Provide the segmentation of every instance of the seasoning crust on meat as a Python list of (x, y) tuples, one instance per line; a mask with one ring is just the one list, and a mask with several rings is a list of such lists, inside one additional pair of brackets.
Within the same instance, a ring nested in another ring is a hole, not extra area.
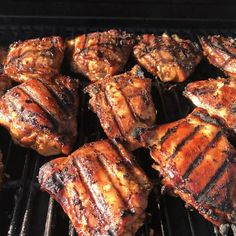
[(147, 206), (147, 198), (151, 189), (151, 184), (141, 169), (136, 163), (131, 155), (119, 143), (117, 146), (110, 141), (106, 140), (102, 140), (84, 145), (69, 156), (65, 158), (58, 158), (47, 163), (40, 169), (39, 176), (39, 182), (42, 190), (46, 191), (59, 202), (71, 220), (78, 234), (78, 235), (91, 236), (95, 235), (100, 236), (110, 235), (123, 236), (133, 235), (143, 223), (145, 216), (145, 209)]
[(78, 82), (66, 76), (59, 75), (51, 78), (46, 78), (28, 79), (23, 83), (9, 90), (0, 100), (0, 124), (9, 130), (14, 141), (19, 145), (37, 150), (41, 154), (47, 156), (61, 153), (68, 154), (70, 153), (77, 137), (77, 122), (78, 100)]
[(226, 79), (224, 78), (218, 78), (216, 79), (211, 79), (202, 81), (198, 81), (188, 84), (184, 91), (184, 95), (188, 98), (198, 107), (203, 108), (207, 110), (209, 114), (219, 119), (222, 124), (226, 126), (226, 128), (230, 129), (234, 137), (236, 134), (236, 80), (231, 78)]
[(182, 82), (186, 80), (194, 70), (201, 60), (202, 54), (197, 44), (192, 42), (189, 40), (182, 39), (175, 35), (170, 36), (166, 34), (162, 34), (161, 36), (157, 36), (153, 34), (146, 34), (139, 36), (138, 42), (134, 47), (133, 53), (138, 63), (142, 66), (149, 72), (155, 76), (160, 78), (161, 81), (166, 82)]
[(225, 37), (218, 35), (213, 35), (215, 36), (202, 37), (200, 38), (200, 42), (202, 46), (204, 54), (207, 58), (210, 63), (215, 66), (222, 70), (224, 73), (232, 77), (236, 78), (236, 40), (230, 37)]
[(91, 108), (99, 117), (101, 125), (103, 128), (109, 139), (116, 139), (128, 143), (129, 149), (134, 150), (140, 146), (138, 140), (136, 139), (137, 133), (140, 128), (148, 128), (154, 124), (156, 117), (156, 112), (151, 95), (151, 80), (144, 77), (142, 72), (139, 66), (135, 66), (131, 71), (112, 77), (108, 77), (104, 80), (100, 81), (88, 86), (85, 90), (91, 97), (89, 104)]
[(12, 82), (11, 80), (4, 72), (3, 64), (6, 59), (7, 53), (7, 52), (4, 48), (0, 48), (0, 97), (10, 88), (12, 87)]
[(16, 42), (10, 46), (8, 54), (6, 59), (4, 63), (4, 69), (6, 74), (17, 82), (21, 83), (28, 79), (33, 78), (42, 78), (45, 76), (51, 77), (59, 73), (62, 62), (64, 57), (65, 45), (64, 41), (61, 37), (55, 36), (50, 37), (39, 38)]
[(94, 82), (98, 80), (103, 78), (108, 75), (113, 75), (118, 73), (122, 71), (128, 59), (134, 43), (133, 35), (116, 29), (112, 29), (104, 32), (97, 32), (86, 34), (81, 35), (72, 40), (68, 41), (68, 50), (71, 57), (71, 62), (73, 70), (77, 72), (81, 73), (87, 77), (90, 81)]
[(180, 197), (188, 204), (192, 206), (196, 209), (207, 219), (216, 225), (223, 227), (224, 224), (236, 224), (236, 168), (236, 149), (230, 144), (216, 120), (212, 118), (202, 109), (197, 108), (187, 118), (168, 124), (163, 125), (145, 132), (141, 136), (145, 146), (149, 146), (151, 155), (155, 162), (154, 168), (158, 170), (163, 177), (163, 185)]

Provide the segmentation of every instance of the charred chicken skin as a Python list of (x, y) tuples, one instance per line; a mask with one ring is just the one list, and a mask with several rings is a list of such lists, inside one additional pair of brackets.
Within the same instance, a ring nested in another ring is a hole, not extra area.
[(232, 77), (236, 78), (236, 40), (230, 37), (227, 38), (219, 35), (213, 35), (215, 36), (201, 37), (200, 42), (202, 46), (204, 54), (208, 59), (211, 64), (217, 67), (223, 71), (226, 74)]
[(98, 80), (103, 78), (108, 75), (113, 75), (121, 72), (128, 59), (134, 43), (134, 40), (132, 35), (123, 31), (113, 29), (108, 31), (102, 32), (97, 32), (81, 35), (72, 40), (68, 41), (68, 45), (69, 53), (71, 57), (72, 65), (73, 70), (77, 72), (81, 73), (87, 77), (90, 81), (94, 82)]
[(65, 158), (59, 158), (47, 163), (40, 169), (39, 176), (39, 182), (42, 190), (46, 191), (61, 204), (64, 210), (71, 220), (78, 234), (78, 235), (89, 236), (95, 235), (100, 236), (110, 235), (123, 236), (133, 235), (143, 223), (145, 216), (145, 209), (147, 206), (147, 199), (151, 188), (151, 184), (145, 174), (135, 162), (133, 157), (119, 144), (115, 145), (111, 141), (103, 140), (84, 145), (69, 156)]
[(151, 155), (155, 162), (154, 168), (158, 170), (163, 177), (163, 182), (164, 186), (175, 194), (181, 197), (187, 204), (192, 206), (196, 209), (207, 219), (223, 229), (225, 224), (236, 225), (236, 149), (230, 144), (216, 120), (210, 117), (203, 109), (197, 108), (186, 118), (172, 123), (163, 125), (145, 132), (141, 136), (145, 146), (149, 146)]
[(17, 82), (21, 83), (30, 78), (42, 78), (45, 76), (51, 76), (58, 74), (64, 57), (65, 45), (64, 41), (61, 37), (53, 36), (55, 37), (50, 37), (33, 39), (27, 40), (23, 42), (19, 41), (11, 45), (6, 59), (4, 63), (4, 69), (6, 74)]
[(194, 70), (201, 60), (202, 54), (200, 50), (198, 45), (194, 43), (189, 40), (185, 40), (180, 38), (176, 35), (168, 36), (170, 35), (165, 34), (158, 36), (151, 34), (145, 34), (138, 37), (138, 43), (134, 47), (133, 53), (138, 63), (142, 66), (149, 72), (155, 76), (160, 78), (161, 81), (166, 82), (182, 82), (186, 80)]
[(206, 81), (198, 81), (188, 84), (184, 91), (184, 95), (188, 98), (198, 107), (203, 108), (207, 110), (209, 114), (219, 119), (222, 124), (226, 126), (226, 128), (230, 129), (234, 137), (236, 134), (236, 80), (231, 78), (227, 79), (223, 78), (219, 78), (217, 79), (210, 79)]
[(156, 112), (151, 95), (151, 80), (144, 77), (142, 72), (139, 66), (135, 66), (131, 71), (123, 74), (107, 78), (90, 85), (85, 90), (91, 97), (89, 103), (91, 108), (99, 117), (101, 125), (103, 128), (109, 139), (116, 139), (122, 142), (127, 142), (129, 149), (133, 150), (140, 146), (136, 137), (136, 132), (141, 128), (148, 128), (154, 124), (156, 117)]
[(34, 149), (43, 155), (47, 156), (61, 153), (68, 154), (70, 153), (77, 136), (77, 131), (78, 85), (79, 83), (69, 77), (59, 75), (46, 79), (47, 78), (28, 79), (23, 83), (9, 90), (0, 100), (0, 125), (6, 127), (10, 132), (14, 141), (22, 146)]
[(12, 87), (12, 82), (11, 80), (4, 72), (3, 64), (6, 59), (7, 53), (5, 49), (4, 48), (0, 48), (0, 97), (4, 94), (5, 94), (8, 89)]

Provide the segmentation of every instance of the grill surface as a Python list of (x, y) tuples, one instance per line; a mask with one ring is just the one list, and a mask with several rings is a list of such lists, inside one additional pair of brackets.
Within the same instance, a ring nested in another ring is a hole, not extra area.
[[(38, 169), (51, 158), (40, 157), (36, 152), (19, 147), (13, 144), (6, 130), (0, 129), (0, 145), (3, 151), (6, 176), (6, 181), (0, 194), (0, 235), (14, 236), (18, 235), (25, 236), (29, 235), (42, 236), (66, 235), (71, 236), (76, 235), (73, 227), (59, 205), (46, 193), (40, 191), (37, 179)], [(235, 36), (234, 22), (217, 22), (218, 29), (213, 28), (217, 25), (213, 22), (208, 22), (202, 29), (202, 22), (190, 21), (170, 21), (114, 19), (61, 19), (53, 18), (49, 19), (3, 18), (0, 27), (0, 46), (7, 46), (14, 41), (50, 35), (61, 35), (67, 37), (73, 37), (81, 33), (107, 29), (112, 27), (119, 28), (135, 33), (176, 33), (183, 37), (196, 40), (198, 35), (219, 34)], [(215, 236), (220, 235), (215, 228), (195, 211), (187, 210), (180, 199), (161, 194), (157, 173), (150, 168), (152, 163), (147, 150), (137, 150), (134, 155), (151, 178), (155, 180), (156, 186), (150, 197), (148, 209), (148, 215), (145, 224), (136, 235), (149, 236), (147, 235), (164, 236)], [(164, 85), (159, 82), (154, 82), (152, 88), (153, 96), (158, 113), (158, 124), (169, 122), (185, 116), (190, 112), (192, 108), (188, 101), (180, 95), (185, 84), (176, 86)], [(82, 93), (82, 87), (87, 83), (82, 77), (82, 86), (80, 90), (80, 108), (78, 120), (79, 126), (79, 136), (76, 148), (88, 142), (105, 137), (97, 118), (87, 107), (88, 97)], [(198, 80), (222, 75), (218, 70), (210, 66), (207, 62), (203, 61), (188, 81)], [(76, 77), (64, 66), (63, 73)], [(130, 68), (135, 62), (131, 60), (126, 69)], [(147, 73), (147, 77), (153, 77)], [(223, 28), (227, 25), (228, 29)]]

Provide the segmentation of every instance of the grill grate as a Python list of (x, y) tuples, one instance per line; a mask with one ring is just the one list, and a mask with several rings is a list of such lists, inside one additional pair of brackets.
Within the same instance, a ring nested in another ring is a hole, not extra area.
[[(0, 135), (1, 145), (4, 155), (5, 170), (7, 175), (6, 181), (0, 194), (0, 235), (17, 236), (19, 235), (24, 236), (32, 235), (41, 236), (65, 235), (72, 236), (76, 235), (75, 230), (59, 205), (46, 193), (40, 191), (37, 179), (38, 170), (44, 163), (50, 160), (50, 158), (43, 158), (33, 151), (18, 147), (10, 141), (10, 137), (6, 130), (1, 129)], [(150, 32), (159, 34), (163, 32), (180, 34), (181, 36), (196, 40), (197, 35), (204, 35), (220, 33), (224, 35), (236, 36), (234, 29), (214, 29), (209, 26), (204, 29), (201, 28), (201, 24), (197, 21), (192, 29), (184, 26), (180, 21), (179, 28), (174, 28), (171, 22), (139, 21), (130, 21), (114, 19), (109, 20), (103, 19), (91, 21), (87, 19), (65, 21), (52, 19), (42, 19), (38, 21), (26, 19), (5, 19), (5, 23), (0, 25), (0, 45), (6, 46), (10, 43), (20, 39), (32, 38), (50, 35), (61, 35), (67, 37), (73, 37), (78, 34), (98, 30), (102, 30), (113, 27), (120, 28), (136, 33), (145, 33)], [(197, 212), (188, 210), (184, 207), (184, 203), (180, 199), (161, 194), (160, 184), (158, 184), (157, 173), (150, 169), (151, 163), (147, 150), (136, 150), (135, 155), (140, 163), (148, 173), (151, 178), (156, 178), (156, 186), (150, 197), (146, 222), (136, 235), (147, 236), (151, 235), (160, 236), (220, 236), (210, 223), (204, 220)], [(180, 95), (184, 86), (167, 86), (157, 81), (153, 83), (152, 91), (158, 114), (158, 124), (173, 121), (185, 116), (190, 112), (192, 108), (187, 100)], [(79, 126), (79, 135), (77, 148), (85, 143), (105, 137), (103, 133), (96, 115), (89, 111), (87, 107), (88, 96), (83, 94), (81, 88), (80, 93), (80, 108), (78, 120)], [(202, 79), (221, 75), (220, 72), (203, 61), (191, 78), (190, 80)], [(128, 70), (134, 62), (132, 62), (127, 67)], [(69, 72), (65, 66), (64, 73)], [(157, 28), (158, 24), (162, 27)], [(148, 73), (147, 76), (151, 77)]]

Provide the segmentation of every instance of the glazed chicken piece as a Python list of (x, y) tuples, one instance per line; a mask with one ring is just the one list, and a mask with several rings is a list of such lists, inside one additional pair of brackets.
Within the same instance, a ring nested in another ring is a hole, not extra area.
[(145, 78), (139, 66), (135, 66), (131, 71), (126, 73), (104, 79), (88, 86), (85, 90), (91, 97), (89, 103), (90, 107), (99, 117), (101, 125), (103, 128), (109, 139), (116, 139), (122, 142), (127, 142), (129, 149), (134, 150), (140, 146), (136, 136), (140, 128), (148, 128), (154, 124), (156, 117), (156, 112), (151, 95), (151, 79)]
[(194, 70), (201, 60), (202, 54), (197, 44), (192, 42), (189, 40), (185, 40), (180, 38), (176, 35), (168, 36), (170, 35), (165, 34), (158, 36), (151, 34), (145, 34), (138, 37), (138, 43), (134, 47), (133, 53), (138, 63), (142, 66), (149, 72), (155, 76), (160, 78), (161, 81), (166, 82), (182, 82), (186, 80)]
[(202, 46), (204, 54), (207, 58), (211, 64), (219, 68), (226, 74), (232, 77), (236, 78), (236, 40), (230, 37), (227, 38), (219, 35), (213, 35), (215, 36), (202, 37), (200, 38), (200, 42)]
[(106, 236), (110, 235), (123, 236), (133, 235), (143, 223), (145, 216), (145, 209), (147, 206), (147, 199), (151, 188), (151, 184), (145, 174), (136, 163), (131, 155), (119, 144), (115, 145), (111, 141), (103, 140), (87, 144), (77, 150), (68, 157), (55, 159), (47, 163), (40, 169), (39, 176), (39, 182), (42, 190), (46, 191), (59, 202), (70, 219), (79, 235), (88, 236)]
[[(0, 47), (0, 67), (4, 67), (3, 66), (4, 62), (5, 61), (7, 56), (7, 52), (4, 48)], [(1, 69), (2, 72), (2, 68)]]
[(77, 72), (81, 73), (87, 77), (90, 81), (94, 82), (100, 79), (102, 79), (107, 75), (113, 75), (121, 72), (128, 59), (134, 43), (133, 35), (125, 32), (114, 29), (108, 31), (102, 32), (97, 32), (81, 35), (72, 40), (68, 42), (69, 53), (71, 58), (70, 58), (73, 70)]
[(51, 78), (46, 78), (28, 79), (23, 83), (9, 90), (0, 100), (0, 124), (9, 130), (14, 141), (18, 144), (22, 146), (34, 149), (43, 155), (47, 156), (61, 153), (68, 154), (70, 153), (77, 136), (77, 121), (78, 99), (78, 82), (69, 77), (58, 75)]
[(166, 188), (182, 198), (187, 204), (192, 206), (196, 209), (207, 219), (222, 229), (225, 229), (225, 224), (231, 224), (235, 226), (236, 222), (236, 152), (235, 148), (230, 144), (216, 120), (212, 118), (202, 109), (198, 108), (193, 111), (187, 118), (168, 124), (163, 125), (145, 132), (141, 136), (145, 146), (150, 147), (150, 153), (155, 162), (154, 168), (160, 172), (163, 177), (163, 183)]
[(12, 87), (12, 82), (10, 78), (4, 73), (3, 64), (5, 60), (7, 55), (7, 51), (3, 48), (0, 48), (0, 97), (4, 94), (5, 94), (8, 89)]
[(61, 37), (53, 36), (54, 37), (39, 38), (27, 40), (23, 42), (19, 41), (11, 45), (6, 59), (4, 63), (4, 69), (6, 74), (17, 82), (21, 83), (28, 79), (33, 78), (43, 78), (44, 76), (51, 77), (54, 75), (58, 74), (64, 57), (65, 45), (64, 41)]
[(0, 72), (0, 97), (2, 97), (7, 91), (9, 89), (12, 87), (12, 82), (10, 78), (5, 74)]
[(211, 79), (202, 81), (198, 81), (188, 84), (184, 91), (184, 95), (188, 98), (198, 107), (203, 108), (207, 110), (209, 114), (219, 119), (221, 123), (229, 129), (236, 135), (236, 80), (231, 78), (226, 79), (224, 78), (220, 78), (216, 79)]

